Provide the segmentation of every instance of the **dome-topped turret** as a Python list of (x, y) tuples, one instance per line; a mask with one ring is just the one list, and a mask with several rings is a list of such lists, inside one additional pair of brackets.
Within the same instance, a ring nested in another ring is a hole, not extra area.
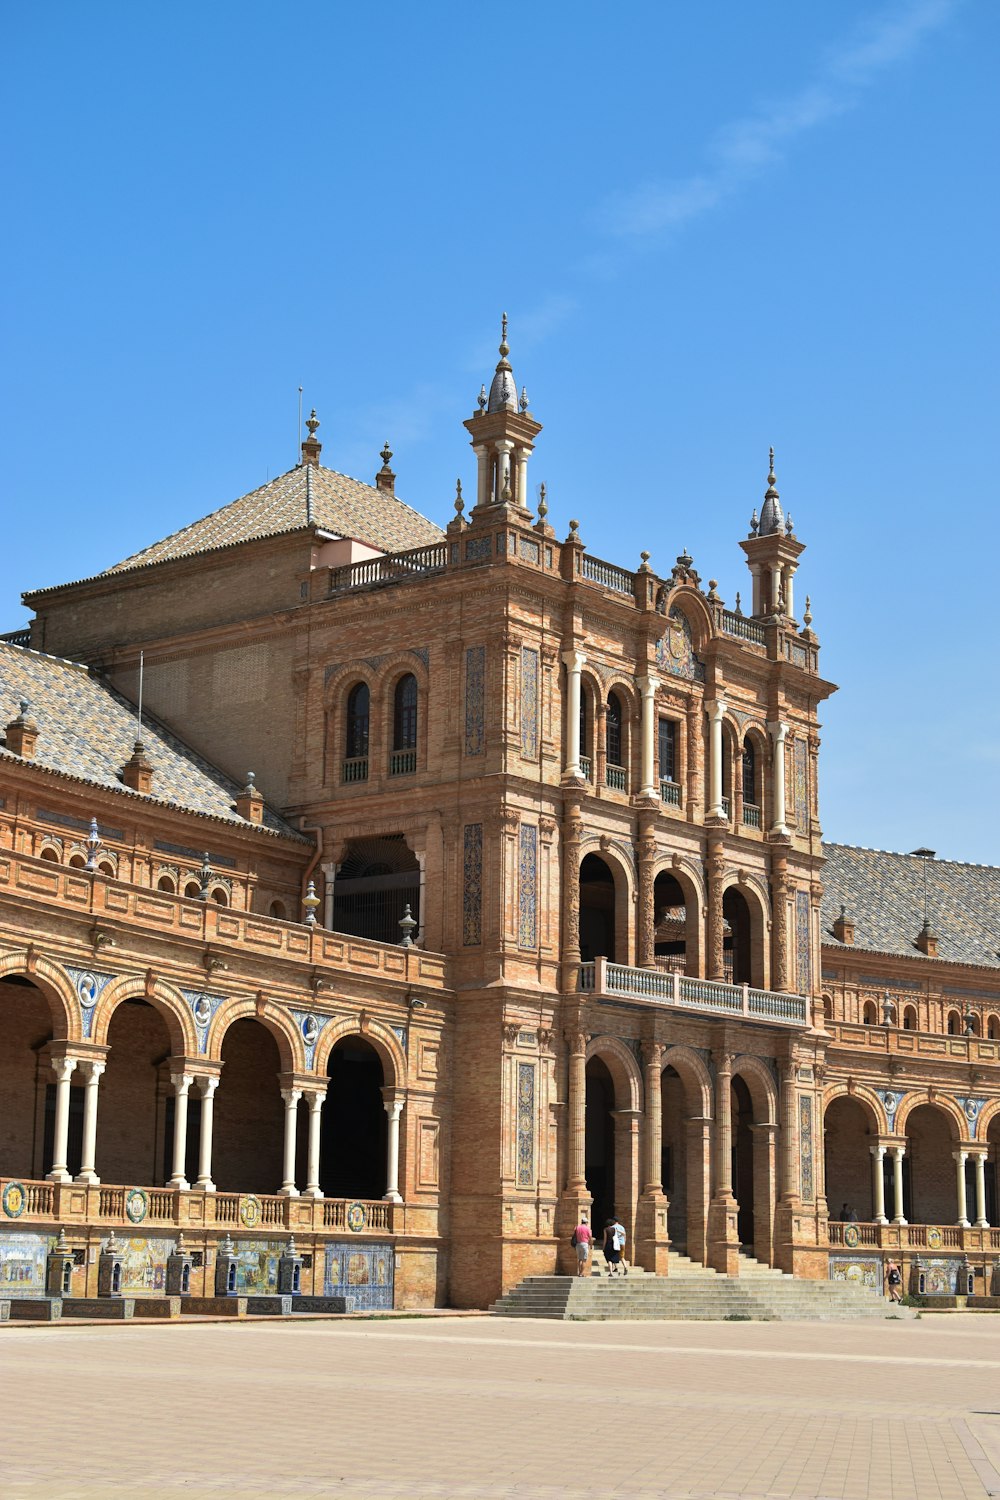
[(769, 449), (769, 464), (768, 483), (761, 514), (758, 534), (764, 536), (783, 532), (785, 523), (778, 492), (775, 487), (776, 479), (774, 471), (774, 447)]
[(499, 347), (500, 358), (491, 385), (486, 409), (489, 413), (518, 410), (518, 400), (516, 384), (511, 366), (507, 357), (510, 351), (507, 341), (507, 314), (502, 314), (502, 338)]

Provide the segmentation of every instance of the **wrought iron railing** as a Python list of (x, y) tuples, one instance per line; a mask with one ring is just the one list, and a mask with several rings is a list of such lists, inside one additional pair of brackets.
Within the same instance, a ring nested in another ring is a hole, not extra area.
[(672, 806), (681, 807), (681, 789), (680, 785), (669, 780), (661, 779), (660, 784), (660, 793), (661, 801)]
[(346, 759), (343, 763), (343, 782), (348, 783), (366, 781), (368, 777), (368, 756)]
[(721, 610), (720, 617), (721, 627), (724, 633), (747, 641), (762, 646), (766, 645), (765, 628), (760, 622), (729, 610)]
[(627, 790), (627, 768), (608, 764), (605, 770), (605, 783), (609, 789), (623, 792)]
[(631, 572), (585, 553), (582, 557), (582, 576), (585, 580), (594, 582), (611, 591), (633, 597), (635, 591), (634, 576)]
[(332, 569), (330, 579), (330, 593), (351, 589), (419, 577), (445, 570), (448, 562), (448, 544), (443, 542), (420, 548), (388, 554)]
[(592, 781), (592, 758), (580, 755), (579, 761), (581, 773), (586, 780)]
[(762, 825), (762, 813), (760, 807), (750, 803), (744, 802), (742, 820), (745, 826), (757, 829), (760, 829)]
[(414, 773), (416, 769), (417, 749), (405, 749), (391, 752), (390, 759), (390, 775), (394, 776)]

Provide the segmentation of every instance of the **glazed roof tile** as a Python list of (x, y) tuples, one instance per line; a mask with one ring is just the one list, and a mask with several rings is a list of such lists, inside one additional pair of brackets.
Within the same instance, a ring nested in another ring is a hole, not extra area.
[[(924, 860), (913, 855), (824, 843), (822, 941), (827, 949), (848, 948), (833, 936), (832, 929), (842, 904), (855, 927), (854, 949), (923, 958), (915, 942), (924, 920)], [(1000, 969), (1000, 868), (931, 859), (926, 861), (928, 919), (938, 939), (937, 959)]]
[[(265, 806), (263, 825), (251, 824), (236, 813), (233, 805), (241, 787), (190, 749), (154, 719), (143, 716), (142, 737), (146, 753), (154, 768), (153, 792), (146, 797), (124, 786), (119, 771), (133, 753), (137, 726), (135, 706), (82, 665), (0, 641), (0, 725), (7, 725), (19, 715), (21, 699), (29, 702), (28, 716), (39, 728), (36, 752), (31, 764), (159, 805), (171, 806), (224, 821), (242, 829), (255, 828), (301, 840), (303, 836)], [(22, 760), (0, 744), (0, 762)]]
[(336, 535), (361, 541), (389, 553), (439, 542), (445, 534), (438, 527), (395, 496), (322, 466), (305, 462), (199, 520), (105, 570), (115, 573), (258, 539), (302, 530), (313, 526)]

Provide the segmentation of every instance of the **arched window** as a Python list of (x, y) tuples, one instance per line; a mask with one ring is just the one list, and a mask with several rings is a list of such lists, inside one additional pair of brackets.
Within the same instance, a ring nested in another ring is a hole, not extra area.
[(756, 758), (754, 746), (750, 740), (746, 740), (743, 747), (742, 760), (742, 794), (744, 806), (756, 805)]
[(961, 1034), (963, 1029), (958, 1011), (953, 1010), (948, 1013), (947, 1024), (947, 1033), (950, 1035), (957, 1035)]
[(283, 903), (279, 900), (271, 901), (269, 912), (270, 917), (279, 920), (286, 920), (286, 909)]
[(82, 869), (86, 867), (86, 861), (83, 855), (76, 853), (69, 858), (69, 868)]
[(991, 1015), (988, 1020), (987, 1033), (988, 1038), (994, 1040), (1000, 1040), (1000, 1018), (996, 1015)]
[(344, 781), (367, 780), (368, 764), (370, 711), (370, 692), (367, 683), (359, 682), (350, 691), (347, 701)]
[(113, 866), (107, 861), (103, 861), (98, 864), (98, 872), (111, 878), (115, 878), (115, 871)]
[(215, 887), (211, 893), (211, 898), (214, 903), (220, 906), (227, 907), (229, 904), (229, 899), (226, 890), (222, 887)]
[(590, 780), (591, 768), (589, 714), (589, 695), (586, 687), (581, 686), (580, 697), (579, 726), (579, 736), (581, 768), (586, 779)]
[(830, 996), (823, 996), (823, 1011), (825, 1020), (833, 1020), (833, 1004)]
[(622, 767), (622, 728), (623, 718), (620, 698), (613, 692), (608, 695), (606, 718), (606, 753), (608, 767)]
[(200, 882), (195, 881), (188, 881), (184, 889), (184, 894), (187, 899), (199, 899), (201, 892)]
[(41, 850), (40, 859), (53, 862), (59, 862), (59, 854), (54, 848), (47, 846)]
[(903, 1029), (912, 1030), (917, 1030), (917, 1022), (916, 1009), (911, 1005), (904, 1007), (903, 1018)]
[(393, 729), (393, 750), (390, 766), (391, 774), (403, 774), (416, 770), (416, 756), (418, 717), (418, 686), (414, 674), (405, 674), (396, 685), (394, 696)]
[(864, 1003), (863, 1012), (863, 1024), (868, 1025), (876, 1025), (878, 1020), (876, 1004), (872, 1001), (868, 1001)]
[(176, 888), (173, 879), (167, 875), (161, 875), (157, 882), (157, 890), (161, 892), (174, 894)]

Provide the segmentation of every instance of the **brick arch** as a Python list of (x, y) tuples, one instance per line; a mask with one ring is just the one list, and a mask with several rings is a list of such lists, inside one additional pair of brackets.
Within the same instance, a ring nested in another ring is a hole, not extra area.
[(696, 652), (700, 654), (711, 639), (718, 634), (713, 619), (700, 595), (688, 586), (680, 585), (670, 590), (665, 597), (662, 613), (668, 618), (672, 609), (676, 606), (685, 614), (691, 627), (693, 643)]
[(430, 681), (429, 669), (420, 657), (408, 650), (400, 650), (390, 654), (385, 662), (381, 663), (371, 678), (372, 693), (384, 694), (392, 691), (397, 681), (404, 675), (412, 674), (417, 680), (419, 692), (424, 695), (429, 691)]
[(342, 702), (348, 689), (358, 682), (364, 681), (368, 685), (373, 704), (376, 699), (376, 684), (380, 674), (367, 663), (361, 659), (341, 664), (325, 683), (323, 700), (325, 709), (328, 713), (334, 710), (342, 710)]
[(726, 869), (721, 886), (721, 894), (731, 887), (736, 886), (748, 899), (748, 905), (752, 905), (749, 899), (750, 892), (755, 899), (758, 913), (762, 922), (765, 933), (769, 930), (771, 921), (771, 909), (770, 896), (764, 884), (756, 874), (743, 870), (739, 870), (734, 866)]
[(391, 1029), (381, 1021), (363, 1015), (346, 1017), (328, 1024), (321, 1031), (315, 1054), (313, 1069), (315, 1073), (326, 1078), (330, 1056), (337, 1043), (350, 1036), (356, 1036), (368, 1042), (378, 1054), (383, 1068), (385, 1088), (405, 1088), (407, 1080), (407, 1058), (399, 1039)]
[(171, 984), (147, 974), (121, 976), (111, 981), (100, 996), (95, 1009), (92, 1028), (92, 1041), (106, 1046), (112, 1015), (119, 1005), (129, 999), (143, 999), (161, 1014), (166, 1024), (173, 1053), (180, 1056), (197, 1054), (198, 1039), (191, 1010), (178, 990)]
[(822, 1112), (824, 1119), (831, 1104), (840, 1098), (849, 1098), (857, 1100), (867, 1110), (876, 1135), (891, 1134), (885, 1109), (874, 1090), (864, 1085), (858, 1085), (851, 1089), (846, 1082), (838, 1082), (829, 1086), (824, 1092), (822, 1098)]
[(71, 978), (60, 965), (30, 948), (0, 955), (0, 979), (11, 977), (24, 977), (31, 980), (48, 1004), (53, 1027), (53, 1038), (59, 1040), (82, 1040), (82, 1016), (78, 998)]
[(933, 1099), (928, 1097), (929, 1090), (909, 1091), (900, 1103), (895, 1120), (895, 1134), (899, 1136), (905, 1135), (907, 1122), (910, 1114), (918, 1107), (926, 1105), (939, 1111), (951, 1122), (956, 1141), (968, 1141), (968, 1122), (963, 1111), (956, 1101), (949, 1096), (936, 1091)]
[(681, 889), (685, 903), (685, 965), (689, 973), (704, 974), (704, 952), (706, 900), (703, 876), (690, 861), (684, 859), (662, 858), (655, 863), (653, 871), (654, 890), (656, 879), (662, 874), (673, 877)]
[(592, 1037), (586, 1049), (586, 1059), (599, 1058), (609, 1069), (615, 1088), (615, 1109), (642, 1110), (642, 1080), (639, 1065), (632, 1050), (620, 1039), (610, 1035)]
[(212, 1019), (206, 1043), (206, 1057), (213, 1061), (221, 1061), (222, 1046), (226, 1033), (237, 1020), (247, 1019), (259, 1021), (271, 1034), (277, 1043), (282, 1071), (301, 1071), (305, 1065), (303, 1042), (289, 1015), (276, 1004), (265, 997), (259, 996), (225, 1000)]
[(732, 1077), (741, 1077), (749, 1090), (754, 1108), (755, 1124), (778, 1124), (778, 1102), (777, 1087), (773, 1076), (766, 1064), (761, 1059), (749, 1054), (738, 1054), (733, 1061)]
[(635, 872), (629, 860), (618, 846), (618, 842), (608, 835), (609, 845), (606, 849), (601, 846), (600, 835), (592, 835), (582, 841), (580, 848), (580, 861), (581, 865), (585, 857), (592, 854), (602, 859), (611, 871), (616, 886), (616, 900), (620, 898), (635, 901), (637, 887)]
[(699, 1098), (701, 1115), (706, 1118), (713, 1118), (713, 1092), (711, 1076), (703, 1058), (692, 1048), (684, 1045), (674, 1045), (666, 1049), (661, 1060), (661, 1071), (671, 1066), (680, 1077), (687, 1093), (689, 1088), (697, 1091)]
[(693, 860), (687, 857), (672, 854), (660, 856), (654, 864), (653, 873), (654, 880), (661, 873), (673, 874), (684, 889), (685, 879), (694, 890), (697, 900), (699, 912), (703, 912), (707, 899), (707, 894), (703, 871)]

